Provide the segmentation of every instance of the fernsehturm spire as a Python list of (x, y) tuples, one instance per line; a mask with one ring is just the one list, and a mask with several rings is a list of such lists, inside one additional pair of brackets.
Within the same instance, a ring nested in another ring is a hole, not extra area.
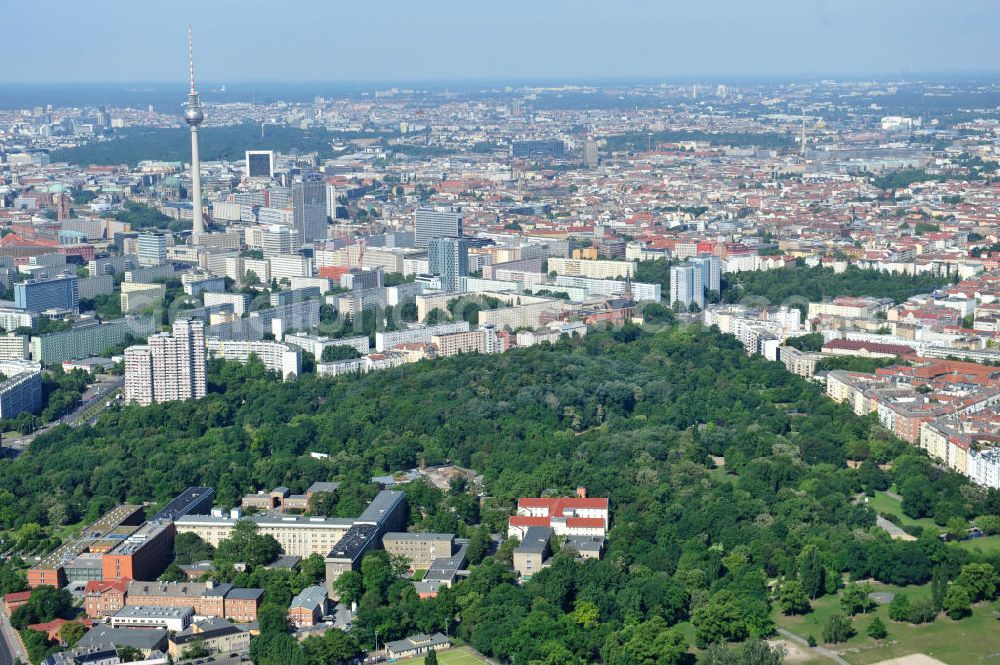
[(192, 31), (190, 25), (188, 29), (189, 53), (189, 68), (190, 86), (188, 107), (184, 115), (185, 122), (190, 126), (191, 136), (192, 199), (193, 213), (193, 237), (195, 238), (205, 232), (203, 212), (200, 173), (200, 162), (198, 140), (198, 126), (204, 121), (204, 114), (201, 109), (195, 87)]

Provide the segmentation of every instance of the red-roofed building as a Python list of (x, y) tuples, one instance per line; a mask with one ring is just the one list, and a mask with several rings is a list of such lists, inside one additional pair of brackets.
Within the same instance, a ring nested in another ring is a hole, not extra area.
[(101, 619), (113, 615), (124, 607), (129, 578), (104, 581), (96, 580), (88, 581), (84, 591), (84, 608), (87, 616), (93, 619)]
[(846, 355), (866, 357), (883, 357), (888, 358), (892, 357), (912, 355), (914, 351), (910, 346), (856, 340), (840, 339), (832, 339), (825, 343), (822, 348), (823, 353), (835, 355)]
[(3, 608), (7, 615), (9, 616), (19, 607), (27, 603), (33, 591), (29, 590), (27, 591), (15, 592), (4, 595), (3, 600)]
[(48, 640), (57, 642), (61, 642), (59, 632), (63, 625), (70, 623), (80, 623), (88, 630), (93, 627), (93, 622), (90, 618), (85, 618), (72, 621), (60, 618), (48, 622), (28, 625), (28, 629), (46, 633)]
[(605, 498), (587, 498), (585, 488), (578, 488), (576, 497), (540, 498), (522, 498), (518, 500), (517, 514), (509, 518), (508, 536), (522, 538), (529, 527), (550, 527), (555, 535), (588, 536), (604, 536), (609, 526), (609, 500)]

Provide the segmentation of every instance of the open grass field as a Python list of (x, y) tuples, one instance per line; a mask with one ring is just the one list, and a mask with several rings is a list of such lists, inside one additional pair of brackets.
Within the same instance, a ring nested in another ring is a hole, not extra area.
[[(471, 649), (467, 647), (459, 647), (437, 652), (437, 656), (439, 665), (493, 665), (491, 661), (477, 654)], [(403, 665), (423, 665), (424, 661), (424, 656), (416, 658), (394, 661)]]
[(928, 518), (913, 519), (903, 514), (900, 501), (890, 496), (884, 492), (878, 491), (874, 497), (869, 498), (868, 505), (878, 513), (884, 513), (894, 515), (899, 518), (901, 525), (919, 525), (926, 529), (930, 529), (940, 532), (942, 529), (935, 524), (932, 519)]
[[(936, 533), (940, 533), (944, 531), (929, 518), (913, 519), (903, 514), (900, 501), (883, 492), (876, 492), (875, 496), (869, 499), (868, 505), (877, 512), (891, 514), (899, 517), (901, 525), (919, 525)], [(952, 545), (972, 552), (978, 552), (984, 554), (994, 554), (1000, 552), (1000, 536), (988, 536), (980, 538), (955, 542)]]
[[(890, 621), (888, 614), (888, 605), (878, 606), (871, 614), (854, 616), (853, 624), (857, 634), (844, 644), (824, 645), (836, 652), (853, 665), (873, 665), (882, 661), (918, 653), (926, 654), (948, 665), (973, 665), (983, 663), (996, 663), (1000, 655), (1000, 622), (991, 604), (985, 603), (976, 605), (971, 616), (957, 622), (941, 614), (935, 622), (918, 626)], [(825, 597), (813, 602), (814, 611), (806, 616), (786, 617), (777, 612), (774, 619), (778, 625), (804, 637), (812, 635), (822, 644), (822, 629), (830, 616), (840, 611), (839, 597)], [(875, 591), (905, 592), (912, 599), (930, 595), (929, 586), (903, 588), (874, 583)], [(888, 639), (877, 641), (864, 634), (868, 625), (876, 614), (887, 624)]]

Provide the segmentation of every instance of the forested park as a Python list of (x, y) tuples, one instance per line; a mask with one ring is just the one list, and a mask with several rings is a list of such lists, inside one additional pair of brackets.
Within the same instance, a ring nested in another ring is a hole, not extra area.
[[(282, 484), (299, 493), (316, 480), (339, 479), (342, 487), (321, 511), (349, 515), (375, 493), (368, 477), (420, 466), (453, 463), (483, 474), (482, 501), (463, 483), (443, 492), (420, 481), (403, 486), (410, 496), (412, 529), (454, 532), (484, 545), (490, 532), (502, 532), (518, 497), (587, 486), (590, 495), (611, 497), (612, 527), (604, 559), (579, 563), (567, 554), (520, 586), (509, 569), (512, 540), (496, 551), (478, 546), (469, 578), (422, 601), (382, 556), (367, 561), (353, 589), (360, 606), (347, 651), (373, 645), (374, 633), (391, 640), (417, 631), (446, 630), (488, 655), (512, 663), (682, 663), (698, 650), (704, 662), (733, 662), (713, 644), (730, 645), (772, 635), (777, 623), (858, 596), (856, 581), (938, 591), (910, 593), (908, 609), (895, 609), (887, 630), (933, 620), (950, 622), (986, 612), (996, 592), (997, 551), (969, 549), (943, 540), (935, 529), (914, 529), (914, 541), (893, 540), (875, 525), (876, 512), (857, 497), (882, 495), (891, 486), (902, 494), (902, 513), (953, 528), (972, 523), (999, 526), (1000, 493), (978, 488), (936, 466), (921, 452), (893, 438), (871, 418), (860, 418), (826, 398), (820, 386), (791, 375), (779, 364), (748, 357), (734, 338), (697, 326), (670, 326), (654, 334), (631, 326), (498, 355), (464, 355), (356, 377), (280, 382), (259, 364), (211, 363), (209, 396), (202, 400), (108, 410), (92, 426), (60, 427), (37, 438), (24, 455), (0, 462), (0, 522), (7, 552), (21, 557), (51, 549), (75, 528), (123, 501), (163, 503), (191, 484), (215, 487), (222, 505), (238, 505), (242, 494)], [(317, 643), (300, 645), (278, 629), (254, 639), (260, 663), (336, 663)], [(214, 559), (221, 575), (267, 588), (266, 606), (282, 608), (310, 576), (286, 578), (264, 571), (228, 572), (229, 556)], [(864, 630), (856, 617), (871, 609), (865, 599), (844, 605), (824, 639), (832, 643)], [(14, 559), (0, 576), (4, 593), (24, 586)]]

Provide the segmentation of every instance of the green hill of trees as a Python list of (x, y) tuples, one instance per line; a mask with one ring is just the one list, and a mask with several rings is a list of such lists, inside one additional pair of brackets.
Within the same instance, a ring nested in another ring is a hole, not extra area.
[[(772, 633), (772, 580), (800, 582), (795, 608), (838, 589), (845, 571), (894, 584), (926, 583), (935, 571), (951, 577), (976, 556), (929, 535), (914, 542), (893, 541), (875, 526), (875, 513), (853, 497), (896, 484), (909, 507), (944, 520), (1000, 513), (1000, 494), (983, 491), (933, 465), (923, 453), (891, 437), (871, 418), (860, 418), (826, 398), (820, 386), (789, 374), (780, 364), (746, 356), (736, 339), (699, 326), (669, 327), (654, 334), (630, 327), (496, 355), (464, 355), (362, 376), (280, 382), (259, 364), (211, 364), (209, 395), (204, 400), (110, 410), (92, 426), (60, 427), (40, 437), (16, 460), (0, 460), (0, 530), (23, 553), (52, 546), (61, 527), (92, 518), (122, 501), (162, 503), (191, 484), (216, 487), (220, 503), (236, 506), (242, 493), (282, 484), (299, 493), (313, 481), (339, 479), (344, 497), (364, 494), (370, 475), (447, 462), (473, 468), (484, 476), (482, 504), (462, 483), (442, 492), (419, 482), (403, 487), (410, 495), (414, 528), (454, 531), (477, 542), (471, 576), (432, 599), (419, 600), (406, 580), (396, 578), (383, 554), (370, 556), (350, 587), (360, 606), (345, 653), (366, 646), (422, 631), (446, 630), (504, 662), (573, 665), (594, 662), (676, 665), (690, 646), (677, 624), (690, 620), (697, 645), (743, 640)], [(509, 571), (510, 544), (486, 558), (487, 531), (502, 531), (518, 497), (571, 492), (582, 484), (592, 496), (611, 497), (612, 526), (604, 558), (580, 564), (565, 553), (521, 586)], [(302, 647), (263, 617), (254, 649), (259, 665), (333, 663), (335, 645), (314, 641)], [(857, 470), (845, 465), (848, 458), (865, 461)], [(312, 450), (329, 454), (329, 459), (311, 459)], [(892, 461), (891, 472), (875, 464)]]

